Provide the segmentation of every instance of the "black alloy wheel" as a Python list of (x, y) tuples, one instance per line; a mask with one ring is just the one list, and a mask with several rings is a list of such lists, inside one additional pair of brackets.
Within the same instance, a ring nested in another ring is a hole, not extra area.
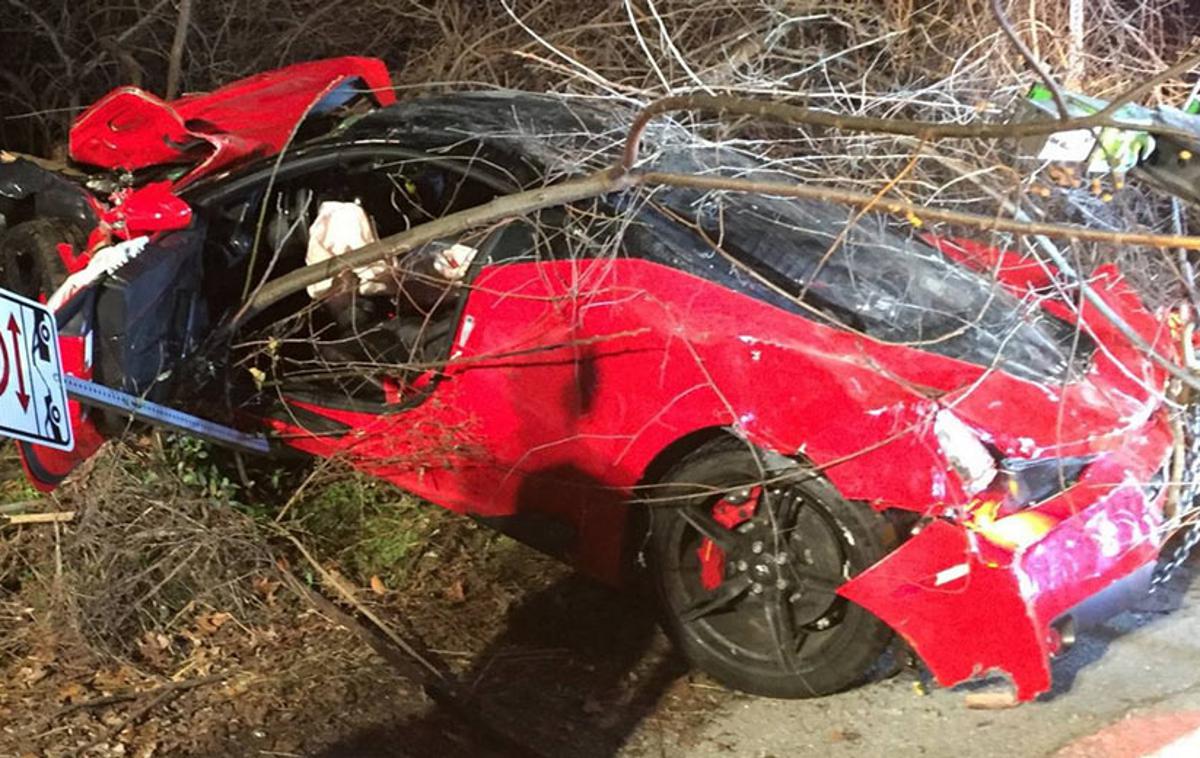
[(781, 471), (764, 472), (760, 456), (743, 442), (731, 439), (708, 444), (673, 468), (648, 502), (650, 529), (648, 562), (667, 630), (690, 663), (727, 685), (754, 694), (790, 698), (819, 696), (842, 690), (863, 680), (880, 659), (893, 635), (889, 628), (864, 609), (835, 594), (841, 583), (884, 557), (890, 529), (886, 520), (865, 504), (845, 500), (823, 476), (798, 466)]

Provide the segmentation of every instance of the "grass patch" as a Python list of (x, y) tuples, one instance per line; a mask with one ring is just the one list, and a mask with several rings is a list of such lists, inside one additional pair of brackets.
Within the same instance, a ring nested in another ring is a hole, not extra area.
[(435, 538), (450, 516), (432, 506), (385, 483), (354, 471), (340, 471), (329, 481), (319, 483), (294, 506), (289, 526), (301, 528), (321, 546), (323, 553), (336, 558), (342, 569), (360, 583), (365, 583), (373, 576), (378, 576), (389, 588), (404, 584), (426, 546)]
[(504, 553), (502, 539), (466, 518), (451, 513), (407, 493), (386, 482), (337, 463), (300, 459), (288, 461), (243, 458), (240, 468), (233, 453), (208, 443), (179, 435), (163, 436), (163, 457), (167, 463), (156, 476), (167, 475), (198, 496), (225, 502), (261, 522), (276, 522), (294, 532), (353, 582), (366, 587), (375, 576), (392, 590), (408, 586), (416, 574), (436, 569), (442, 560), (455, 560), (469, 554), (474, 562), (485, 562), (495, 553)]
[(39, 499), (43, 495), (28, 482), (21, 465), (15, 444), (0, 444), (0, 504), (7, 504)]

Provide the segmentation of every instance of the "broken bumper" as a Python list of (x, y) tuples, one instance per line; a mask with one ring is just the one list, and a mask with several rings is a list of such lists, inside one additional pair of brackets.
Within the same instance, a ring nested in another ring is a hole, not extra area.
[(1077, 485), (1041, 504), (1015, 514), (1028, 536), (1012, 541), (1013, 524), (1006, 525), (1005, 540), (997, 540), (986, 528), (946, 519), (934, 519), (896, 551), (843, 586), (839, 594), (863, 606), (886, 622), (912, 646), (942, 685), (949, 686), (992, 671), (1009, 675), (1019, 700), (1029, 700), (1051, 688), (1050, 657), (1063, 646), (1058, 629), (1064, 622), (1095, 623), (1124, 609), (1143, 594), (1163, 540), (1165, 488), (1157, 476), (1172, 445), (1165, 423), (1152, 424), (1141, 440), (1096, 462)]

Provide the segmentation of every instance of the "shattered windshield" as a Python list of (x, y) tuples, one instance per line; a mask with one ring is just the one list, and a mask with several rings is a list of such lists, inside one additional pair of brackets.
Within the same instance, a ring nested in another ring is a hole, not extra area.
[[(809, 318), (839, 324), (882, 341), (905, 344), (1037, 381), (1062, 380), (1070, 363), (1076, 371), (1083, 371), (1095, 346), (1088, 336), (1031, 302), (1020, 300), (995, 282), (948, 259), (941, 252), (894, 226), (881, 214), (866, 214), (855, 222), (856, 210), (818, 201), (671, 187), (654, 190), (639, 214), (646, 223), (632, 225), (626, 235), (651, 257), (666, 256), (672, 265), (706, 269), (697, 273), (736, 281), (739, 287)], [(721, 174), (780, 182), (787, 177), (762, 169), (742, 155), (725, 150), (688, 148), (662, 151), (653, 167), (680, 173)], [(689, 233), (664, 229), (664, 220), (682, 221)]]

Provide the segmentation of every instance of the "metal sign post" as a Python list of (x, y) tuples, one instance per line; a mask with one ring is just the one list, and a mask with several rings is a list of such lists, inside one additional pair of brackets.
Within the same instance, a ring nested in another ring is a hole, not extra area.
[(62, 368), (54, 315), (46, 306), (0, 288), (0, 435), (69, 452), (74, 443), (67, 403), (68, 397), (86, 405), (124, 413), (135, 419), (183, 432), (220, 444), (255, 453), (268, 453), (269, 445), (265, 437), (240, 431), (98, 384), (65, 374)]
[(82, 404), (122, 412), (136, 419), (183, 432), (219, 444), (255, 453), (268, 453), (269, 445), (265, 437), (242, 432), (111, 388), (71, 376), (65, 376), (65, 387), (70, 396)]

